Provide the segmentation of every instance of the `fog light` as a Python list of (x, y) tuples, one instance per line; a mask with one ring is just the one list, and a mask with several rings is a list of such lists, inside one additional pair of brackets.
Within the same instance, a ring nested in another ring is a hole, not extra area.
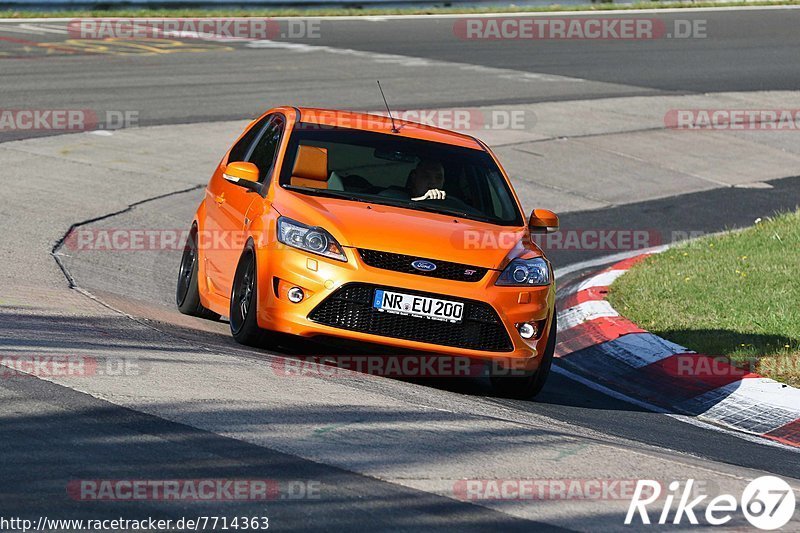
[(304, 297), (304, 293), (302, 289), (298, 287), (292, 287), (287, 294), (289, 300), (293, 303), (298, 303), (302, 301)]
[(536, 336), (538, 332), (537, 328), (535, 324), (527, 323), (522, 323), (518, 325), (518, 330), (522, 338), (527, 339), (532, 338)]

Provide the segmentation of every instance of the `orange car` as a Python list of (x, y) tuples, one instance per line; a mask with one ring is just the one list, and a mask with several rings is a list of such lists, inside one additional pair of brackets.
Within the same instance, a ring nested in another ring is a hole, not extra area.
[(487, 145), (471, 136), (419, 124), (372, 115), (317, 109), (282, 107), (272, 109), (251, 124), (217, 166), (197, 211), (181, 262), (176, 298), (180, 312), (205, 317), (228, 316), (234, 339), (247, 345), (263, 345), (267, 336), (277, 333), (343, 339), (404, 350), (496, 362), (494, 366), (519, 370), (492, 377), (492, 384), (503, 394), (527, 398), (540, 392), (549, 371), (556, 337), (555, 288), (552, 267), (530, 234), (556, 230), (559, 218), (549, 210), (534, 210), (526, 224), (520, 203), (505, 172)]

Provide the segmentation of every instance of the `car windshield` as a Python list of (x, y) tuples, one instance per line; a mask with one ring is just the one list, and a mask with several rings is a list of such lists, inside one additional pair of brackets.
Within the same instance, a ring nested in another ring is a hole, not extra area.
[[(510, 188), (493, 158), (485, 151), (367, 131), (301, 123), (293, 130), (285, 160), (292, 163), (283, 166), (280, 183), (284, 187), (306, 193), (395, 206), (415, 210), (433, 212), (503, 225), (523, 225), (522, 218)], [(296, 158), (302, 147), (312, 147), (327, 160), (327, 180), (305, 178), (296, 166)]]

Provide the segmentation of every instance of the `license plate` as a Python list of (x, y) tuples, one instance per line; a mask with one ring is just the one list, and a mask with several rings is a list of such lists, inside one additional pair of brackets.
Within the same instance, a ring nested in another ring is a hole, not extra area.
[(388, 291), (378, 289), (375, 293), (373, 307), (379, 311), (455, 323), (462, 321), (464, 304), (462, 303), (421, 296), (411, 295)]

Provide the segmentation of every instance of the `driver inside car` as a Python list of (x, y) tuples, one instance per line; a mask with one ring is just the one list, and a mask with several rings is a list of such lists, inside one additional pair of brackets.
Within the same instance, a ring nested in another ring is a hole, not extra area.
[(405, 189), (393, 188), (387, 189), (379, 194), (382, 196), (406, 200), (419, 201), (432, 199), (443, 200), (446, 198), (446, 193), (443, 189), (445, 180), (444, 173), (444, 167), (440, 162), (428, 159), (423, 159), (417, 165), (409, 174), (406, 187)]
[(421, 160), (415, 169), (410, 172), (408, 183), (408, 188), (412, 201), (418, 201), (430, 199), (437, 199), (442, 200), (446, 198), (446, 193), (443, 189), (445, 180), (444, 175), (444, 167), (440, 162), (432, 160)]

